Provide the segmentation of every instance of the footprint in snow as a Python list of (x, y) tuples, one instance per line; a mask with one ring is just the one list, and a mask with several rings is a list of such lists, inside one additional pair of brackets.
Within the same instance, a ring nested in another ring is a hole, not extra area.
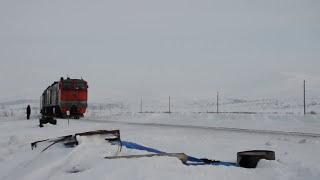
[(78, 166), (73, 166), (72, 168), (65, 171), (67, 173), (71, 173), (71, 174), (75, 173), (79, 173), (84, 171), (88, 169)]
[(300, 140), (298, 143), (303, 144), (307, 142), (307, 140), (305, 139)]
[(266, 142), (265, 145), (268, 146), (272, 146), (271, 142)]

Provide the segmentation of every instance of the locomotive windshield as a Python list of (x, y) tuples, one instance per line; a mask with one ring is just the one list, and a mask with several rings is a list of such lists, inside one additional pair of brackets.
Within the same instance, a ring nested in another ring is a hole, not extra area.
[(76, 89), (76, 90), (78, 89), (83, 90), (87, 89), (87, 83), (85, 81), (81, 80), (64, 80), (66, 81), (62, 81), (62, 88), (65, 90), (72, 90)]
[(63, 81), (62, 86), (63, 84), (63, 89), (68, 90), (72, 90), (73, 89), (73, 85), (72, 81)]
[(75, 88), (78, 89), (86, 89), (87, 87), (86, 83), (83, 81), (76, 81)]

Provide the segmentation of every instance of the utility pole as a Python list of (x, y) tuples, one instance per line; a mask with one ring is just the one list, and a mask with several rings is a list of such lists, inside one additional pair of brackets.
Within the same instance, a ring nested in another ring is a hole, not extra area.
[(167, 112), (171, 113), (171, 108), (170, 95), (169, 97), (169, 111)]
[(306, 113), (306, 82), (304, 79), (303, 88), (303, 96), (304, 98), (303, 97), (304, 111), (304, 116)]
[(217, 106), (216, 112), (219, 113), (219, 92), (217, 92), (217, 105), (216, 108)]
[(142, 110), (143, 104), (142, 106), (143, 102), (142, 96), (141, 96), (140, 109), (140, 113), (144, 112)]

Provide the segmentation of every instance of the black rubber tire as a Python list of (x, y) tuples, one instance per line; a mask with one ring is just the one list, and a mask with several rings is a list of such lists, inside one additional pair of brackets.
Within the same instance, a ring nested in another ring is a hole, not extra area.
[(49, 123), (55, 125), (57, 124), (57, 120), (52, 117), (48, 116), (42, 116), (39, 120), (40, 127), (41, 125), (42, 127), (44, 123), (45, 124)]
[(41, 117), (39, 120), (39, 123), (42, 124), (47, 124), (48, 122), (46, 118), (45, 117)]
[(55, 119), (51, 119), (50, 124), (56, 125), (57, 124), (57, 120)]
[(270, 160), (275, 160), (275, 153), (274, 151), (264, 150), (253, 150), (249, 151), (237, 152), (237, 162), (240, 167), (247, 168), (256, 168), (257, 164), (258, 164), (259, 160), (263, 159)]

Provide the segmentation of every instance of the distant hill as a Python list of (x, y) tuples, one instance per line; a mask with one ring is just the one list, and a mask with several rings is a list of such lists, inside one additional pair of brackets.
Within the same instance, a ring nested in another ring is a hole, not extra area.
[(0, 106), (10, 106), (15, 105), (28, 104), (32, 104), (39, 103), (39, 100), (33, 99), (17, 99), (19, 100), (14, 100), (2, 102), (0, 102)]

